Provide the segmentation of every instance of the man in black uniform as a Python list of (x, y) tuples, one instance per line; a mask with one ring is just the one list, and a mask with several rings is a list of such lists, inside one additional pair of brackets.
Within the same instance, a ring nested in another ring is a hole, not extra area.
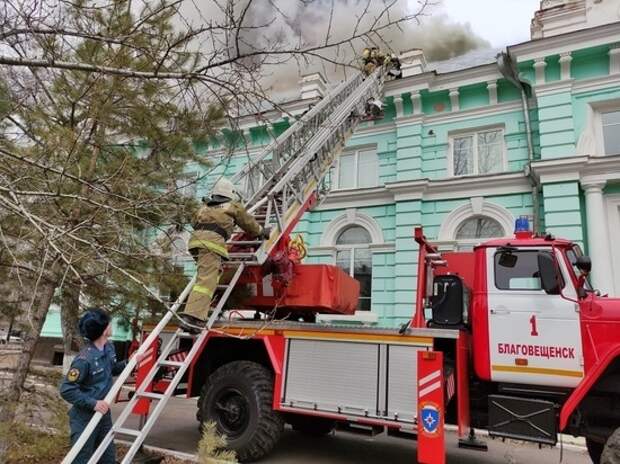
[[(113, 425), (108, 403), (103, 400), (112, 387), (114, 375), (120, 374), (126, 365), (126, 361), (117, 361), (114, 347), (112, 343), (108, 341), (112, 334), (110, 319), (107, 313), (100, 309), (94, 308), (87, 311), (79, 320), (79, 329), (81, 334), (86, 340), (86, 344), (73, 361), (70, 368), (60, 387), (60, 393), (63, 399), (72, 404), (69, 414), (70, 422), (71, 444), (74, 445), (96, 411), (102, 413), (103, 417), (72, 464), (86, 464)], [(115, 464), (115, 448), (112, 442), (99, 460), (99, 464)]]

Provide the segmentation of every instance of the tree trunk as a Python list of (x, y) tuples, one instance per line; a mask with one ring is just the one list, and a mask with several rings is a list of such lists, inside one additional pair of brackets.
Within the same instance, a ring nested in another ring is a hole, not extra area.
[(79, 299), (79, 289), (66, 285), (62, 288), (61, 301), (61, 324), (63, 339), (63, 375), (67, 373), (72, 362), (75, 356), (75, 352), (71, 349), (74, 343), (81, 347), (82, 341), (78, 333)]
[[(39, 339), (41, 331), (53, 297), (56, 286), (51, 283), (39, 283), (38, 296), (34, 302), (29, 322), (30, 324), (30, 330), (24, 330), (24, 341), (22, 351), (20, 355), (14, 375), (6, 389), (0, 402), (0, 423), (9, 428), (14, 421), (16, 412), (30, 366), (36, 345)], [(8, 449), (8, 442), (5, 437), (0, 436), (0, 462), (6, 462), (6, 456)]]

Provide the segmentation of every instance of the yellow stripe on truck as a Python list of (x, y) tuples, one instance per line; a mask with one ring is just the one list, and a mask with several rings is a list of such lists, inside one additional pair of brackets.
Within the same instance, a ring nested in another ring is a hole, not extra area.
[(583, 377), (583, 373), (580, 371), (561, 369), (546, 368), (521, 366), (499, 365), (492, 365), (492, 370), (499, 372), (508, 372), (529, 374), (536, 375), (545, 375), (569, 377), (575, 377), (579, 378)]

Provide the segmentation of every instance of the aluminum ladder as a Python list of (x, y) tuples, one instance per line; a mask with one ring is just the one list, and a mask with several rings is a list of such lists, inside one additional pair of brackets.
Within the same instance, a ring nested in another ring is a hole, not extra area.
[[(216, 304), (204, 328), (195, 340), (185, 359), (181, 363), (166, 359), (180, 339), (195, 337), (181, 328), (177, 329), (172, 337), (162, 348), (157, 360), (113, 424), (112, 428), (96, 449), (88, 464), (96, 464), (118, 433), (130, 437), (133, 441), (121, 464), (129, 464), (138, 451), (200, 349), (246, 267), (264, 263), (281, 239), (291, 232), (303, 214), (318, 197), (322, 184), (364, 111), (366, 102), (370, 96), (378, 97), (382, 95), (384, 79), (383, 69), (379, 69), (366, 78), (360, 72), (340, 85), (268, 146), (255, 158), (256, 162), (245, 167), (232, 180), (238, 183), (256, 170), (259, 161), (270, 159), (268, 171), (264, 181), (245, 204), (249, 212), (265, 227), (275, 226), (270, 238), (264, 241), (244, 239), (243, 234), (237, 231), (228, 243), (231, 250), (225, 266), (235, 268), (229, 284), (218, 286), (214, 300)], [(195, 275), (173, 305), (162, 318), (130, 360), (104, 399), (110, 405), (136, 366), (136, 358), (142, 356), (153, 344), (188, 296), (196, 280)], [(123, 427), (139, 399), (158, 401), (141, 429)], [(101, 413), (96, 412), (77, 441), (63, 460), (61, 464), (71, 464), (95, 429), (102, 417)], [(176, 371), (164, 394), (147, 391), (160, 368), (172, 368)]]

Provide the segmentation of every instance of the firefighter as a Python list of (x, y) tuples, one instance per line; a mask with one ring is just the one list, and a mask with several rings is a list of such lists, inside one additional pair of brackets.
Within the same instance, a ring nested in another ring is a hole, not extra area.
[(396, 55), (392, 55), (390, 60), (389, 63), (389, 69), (388, 74), (394, 78), (395, 79), (401, 79), (402, 77), (401, 63), (399, 59)]
[(382, 117), (383, 113), (383, 103), (378, 99), (372, 97), (367, 100), (365, 108), (366, 113), (364, 119), (369, 120), (378, 119)]
[[(92, 434), (72, 464), (86, 464), (93, 454), (112, 426), (111, 415), (108, 404), (103, 400), (113, 385), (113, 376), (120, 374), (126, 365), (126, 361), (117, 361), (114, 347), (112, 343), (108, 341), (112, 334), (110, 319), (107, 313), (100, 309), (94, 308), (87, 311), (79, 320), (79, 332), (86, 340), (86, 344), (73, 361), (69, 370), (60, 386), (60, 393), (63, 399), (73, 405), (69, 411), (70, 439), (73, 446), (95, 413), (100, 412), (103, 416)], [(99, 464), (115, 464), (115, 449), (114, 444), (110, 443), (100, 460)]]
[(375, 70), (376, 66), (374, 62), (371, 58), (371, 50), (368, 48), (364, 48), (362, 55), (362, 69), (365, 75), (367, 76), (371, 75), (374, 70)]
[(385, 62), (385, 55), (381, 53), (379, 49), (376, 47), (372, 47), (370, 53), (371, 60), (375, 63), (375, 66), (379, 67), (383, 65)]
[(203, 326), (209, 315), (212, 298), (219, 281), (222, 271), (222, 259), (228, 259), (226, 242), (230, 237), (236, 224), (251, 236), (265, 239), (269, 238), (270, 230), (261, 227), (239, 202), (233, 185), (227, 178), (221, 178), (216, 182), (208, 199), (203, 198), (204, 205), (196, 212), (194, 219), (194, 231), (189, 240), (188, 248), (198, 265), (196, 281), (188, 298), (184, 311), (180, 316), (187, 324)]

